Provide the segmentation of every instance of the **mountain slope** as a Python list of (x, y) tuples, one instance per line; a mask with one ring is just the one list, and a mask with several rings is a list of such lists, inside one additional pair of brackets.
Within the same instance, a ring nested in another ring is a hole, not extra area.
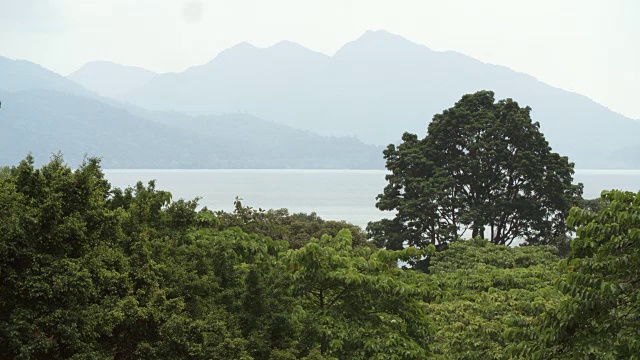
[(30, 90), (14, 92), (0, 92), (3, 102), (0, 117), (0, 165), (15, 164), (30, 152), (41, 162), (46, 161), (51, 153), (61, 151), (69, 163), (74, 166), (80, 163), (84, 155), (104, 157), (103, 165), (108, 168), (354, 168), (382, 168), (381, 149), (350, 138), (329, 138), (240, 114), (197, 118), (175, 113), (140, 112), (141, 116), (94, 99), (46, 90)]
[(85, 96), (95, 96), (88, 90), (63, 76), (49, 70), (37, 64), (24, 60), (15, 60), (0, 56), (0, 91), (17, 91), (35, 89), (44, 89)]
[[(288, 104), (287, 116), (306, 116), (303, 112), (309, 99), (317, 94), (313, 87), (307, 85), (332, 62), (328, 56), (312, 51), (292, 42), (281, 42), (269, 48), (259, 49), (247, 43), (242, 43), (222, 52), (210, 62), (204, 65), (191, 67), (183, 72), (158, 75), (147, 84), (118, 99), (150, 109), (168, 111), (173, 110), (199, 114), (222, 113), (244, 111), (254, 114), (270, 114), (274, 105)], [(280, 120), (270, 116), (270, 120), (291, 124), (288, 120)]]
[(70, 79), (102, 96), (111, 97), (117, 97), (132, 91), (144, 85), (157, 75), (156, 73), (137, 67), (121, 65), (105, 61), (94, 61), (86, 64), (66, 77)]
[(618, 150), (640, 144), (640, 122), (626, 118), (583, 96), (549, 86), (526, 74), (516, 72), (505, 67), (487, 64), (456, 52), (438, 52), (384, 31), (369, 31), (360, 38), (345, 45), (331, 58), (291, 43), (282, 43), (266, 49), (259, 49), (247, 44), (242, 44), (223, 52), (206, 65), (191, 68), (181, 73), (158, 75), (146, 85), (119, 98), (149, 109), (178, 111), (201, 114), (246, 111), (262, 118), (327, 135), (353, 135), (368, 143), (380, 145), (398, 141), (405, 130), (423, 135), (432, 116), (451, 106), (464, 94), (486, 89), (495, 91), (497, 99), (509, 97), (533, 108), (532, 117), (536, 120), (555, 151), (567, 156), (581, 168), (602, 168), (633, 166), (628, 162), (614, 155)]

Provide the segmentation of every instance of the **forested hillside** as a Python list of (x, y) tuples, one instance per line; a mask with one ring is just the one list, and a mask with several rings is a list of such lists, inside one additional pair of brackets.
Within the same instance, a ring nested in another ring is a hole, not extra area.
[(154, 113), (108, 104), (98, 99), (47, 90), (30, 90), (15, 92), (0, 92), (2, 107), (0, 111), (0, 149), (0, 164), (14, 164), (30, 152), (38, 159), (47, 159), (52, 153), (63, 152), (71, 164), (79, 165), (84, 155), (104, 157), (104, 166), (111, 168), (326, 168), (372, 169), (382, 168), (381, 147), (366, 145), (356, 139), (325, 137), (243, 114), (233, 114), (203, 117), (193, 117), (175, 113)]

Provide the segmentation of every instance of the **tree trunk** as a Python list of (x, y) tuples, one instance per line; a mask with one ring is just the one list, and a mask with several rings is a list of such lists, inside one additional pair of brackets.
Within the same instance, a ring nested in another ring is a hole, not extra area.
[(472, 227), (472, 238), (475, 238), (479, 236), (483, 238), (484, 238), (484, 231), (485, 229), (483, 225), (476, 225), (474, 222), (474, 224)]
[[(326, 334), (323, 332), (321, 340), (321, 344), (320, 351), (322, 355), (325, 355), (327, 350), (327, 341)], [(320, 290), (319, 295), (319, 304), (321, 311), (321, 312), (324, 316), (324, 301), (323, 290)]]

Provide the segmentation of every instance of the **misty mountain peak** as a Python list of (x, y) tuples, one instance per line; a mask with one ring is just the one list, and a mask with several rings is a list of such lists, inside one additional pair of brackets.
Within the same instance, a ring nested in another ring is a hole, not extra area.
[(196, 69), (205, 68), (212, 66), (220, 62), (230, 61), (233, 62), (240, 58), (244, 58), (248, 55), (252, 55), (259, 51), (260, 49), (254, 45), (248, 42), (244, 41), (222, 51), (217, 55), (208, 63), (204, 65), (191, 67), (185, 71), (189, 72)]
[(367, 30), (365, 33), (355, 40), (346, 44), (335, 53), (333, 57), (340, 60), (353, 60), (365, 57), (381, 59), (381, 60), (400, 57), (415, 56), (417, 53), (434, 52), (425, 46), (417, 44), (399, 35), (394, 34), (384, 30)]
[(15, 60), (0, 56), (0, 90), (9, 91), (18, 91), (36, 89), (48, 89), (70, 93), (78, 95), (93, 96), (87, 89), (55, 72), (49, 70), (38, 64), (25, 60)]
[(257, 53), (260, 49), (254, 45), (248, 42), (242, 42), (235, 45), (220, 52), (211, 62), (221, 59), (228, 58), (233, 58), (239, 56), (253, 55), (253, 54)]
[(365, 39), (377, 41), (389, 40), (398, 41), (410, 41), (405, 38), (401, 36), (387, 31), (382, 29), (374, 30), (369, 30), (365, 31), (364, 35), (361, 35), (359, 39), (356, 39), (356, 41)]
[(118, 97), (144, 85), (153, 79), (158, 74), (156, 73), (139, 67), (122, 65), (117, 63), (106, 61), (92, 61), (87, 63), (77, 70), (67, 76), (71, 80), (93, 91), (102, 96), (111, 97)]
[(322, 61), (330, 58), (329, 56), (307, 48), (295, 42), (285, 40), (277, 43), (267, 48), (261, 49), (266, 56), (274, 56), (279, 58), (283, 57), (290, 58), (288, 60), (305, 62), (312, 61)]
[(299, 49), (310, 50), (295, 42), (287, 40), (282, 40), (267, 48), (267, 49), (278, 50), (282, 49), (286, 50), (293, 49)]
[(212, 72), (221, 71), (228, 74), (241, 72), (247, 74), (247, 67), (255, 70), (259, 68), (263, 71), (267, 68), (287, 68), (301, 66), (305, 64), (322, 62), (330, 59), (327, 55), (311, 50), (297, 43), (285, 40), (265, 48), (259, 48), (247, 42), (240, 43), (219, 53), (215, 58), (205, 65), (192, 67), (184, 71), (190, 76), (198, 77), (201, 76), (210, 76)]
[(249, 42), (243, 41), (227, 49), (222, 51), (223, 52), (246, 51), (254, 51), (259, 49), (259, 48)]
[(140, 67), (134, 66), (124, 65), (117, 63), (109, 61), (101, 60), (97, 60), (88, 62), (81, 67), (79, 69), (68, 75), (68, 77), (73, 78), (74, 74), (79, 74), (85, 71), (107, 70), (120, 69), (127, 69), (133, 71), (138, 71), (141, 73), (145, 73), (151, 76), (157, 75), (157, 73)]

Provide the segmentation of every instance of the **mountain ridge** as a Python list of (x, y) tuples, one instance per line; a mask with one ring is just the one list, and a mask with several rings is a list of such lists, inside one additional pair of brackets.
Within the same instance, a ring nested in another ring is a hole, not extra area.
[(364, 144), (356, 139), (344, 137), (334, 138), (323, 136), (245, 114), (231, 114), (201, 117), (195, 117), (178, 113), (163, 113), (147, 110), (97, 95), (68, 79), (35, 64), (7, 59), (1, 68), (0, 72), (10, 73), (14, 81), (0, 83), (0, 99), (3, 105), (0, 112), (0, 165), (13, 165), (22, 159), (31, 152), (41, 164), (52, 154), (61, 151), (72, 166), (80, 165), (84, 155), (103, 157), (103, 165), (112, 168), (253, 168), (382, 169), (381, 148)]
[(45, 68), (39, 64), (26, 60), (9, 58), (0, 55), (0, 78), (3, 82), (0, 82), (0, 88), (9, 91), (17, 91), (35, 88), (41, 88), (55, 90), (83, 96), (94, 96), (95, 94), (81, 85), (69, 80), (68, 78), (62, 75)]
[[(542, 130), (556, 152), (567, 156), (581, 167), (627, 166), (615, 160), (615, 149), (637, 145), (636, 134), (640, 134), (640, 124), (599, 104), (586, 96), (548, 85), (530, 74), (515, 71), (505, 66), (486, 63), (456, 51), (438, 51), (382, 30), (368, 32), (341, 47), (333, 56), (323, 55), (295, 44), (295, 55), (291, 55), (286, 46), (254, 47), (247, 51), (233, 47), (222, 52), (196, 73), (193, 68), (168, 76), (159, 75), (149, 84), (119, 98), (145, 108), (156, 110), (174, 110), (191, 114), (212, 114), (239, 111), (245, 111), (265, 119), (330, 136), (354, 136), (369, 144), (384, 145), (397, 142), (405, 130), (425, 136), (427, 125), (432, 116), (452, 106), (464, 94), (482, 90), (494, 90), (497, 99), (512, 98), (524, 106), (532, 106), (534, 121), (540, 122)], [(219, 61), (223, 57), (233, 58), (233, 61)], [(594, 150), (593, 143), (603, 145)]]
[[(406, 130), (424, 137), (430, 117), (452, 106), (464, 94), (486, 89), (495, 91), (497, 99), (511, 98), (524, 106), (531, 106), (533, 120), (540, 122), (542, 131), (555, 151), (566, 156), (580, 168), (619, 168), (640, 167), (634, 156), (620, 157), (627, 150), (640, 148), (640, 122), (613, 111), (584, 95), (548, 85), (529, 74), (515, 71), (505, 66), (486, 63), (455, 51), (437, 51), (383, 30), (368, 32), (343, 46), (331, 56), (308, 49), (294, 42), (282, 41), (268, 47), (260, 48), (245, 42), (221, 52), (209, 62), (177, 73), (156, 74), (148, 82), (124, 95), (104, 98), (58, 74), (48, 73), (40, 66), (25, 78), (21, 86), (10, 86), (0, 83), (0, 89), (11, 90), (26, 88), (41, 80), (52, 90), (79, 94), (137, 113), (137, 107), (154, 111), (177, 111), (193, 115), (249, 113), (259, 118), (325, 136), (354, 137), (368, 144), (379, 146), (397, 142)], [(7, 72), (6, 58), (0, 58), (0, 75)], [(33, 63), (25, 62), (20, 66), (9, 64), (18, 69)]]
[(101, 96), (114, 98), (127, 93), (147, 83), (159, 74), (140, 67), (134, 66), (123, 65), (108, 61), (92, 61), (85, 64), (77, 70), (66, 76), (68, 78), (85, 87), (90, 89)]
[[(109, 61), (97, 60), (88, 62), (73, 72), (67, 75), (68, 78), (74, 73), (79, 71), (88, 64), (99, 62), (105, 62), (124, 67), (136, 68), (159, 75), (175, 75), (183, 73), (192, 68), (198, 68), (209, 64), (215, 60), (218, 56), (229, 51), (239, 48), (259, 50), (264, 50), (272, 48), (282, 43), (288, 43), (293, 44), (312, 52), (324, 55), (326, 57), (334, 57), (349, 44), (356, 41), (366, 35), (372, 33), (380, 33), (393, 36), (415, 45), (425, 48), (434, 53), (451, 54), (457, 56), (471, 59), (482, 64), (496, 67), (529, 77), (550, 87), (570, 93), (581, 96), (602, 106), (608, 110), (617, 114), (633, 120), (640, 121), (640, 118), (634, 118), (626, 115), (599, 102), (588, 96), (573, 90), (569, 90), (558, 86), (548, 84), (531, 74), (510, 67), (505, 65), (488, 62), (475, 58), (472, 56), (456, 50), (435, 50), (426, 45), (418, 43), (383, 29), (374, 30), (370, 29), (364, 32), (360, 37), (344, 44), (331, 55), (327, 54), (308, 48), (301, 44), (290, 40), (281, 40), (269, 46), (259, 47), (247, 41), (243, 41), (221, 51), (210, 60), (201, 64), (192, 65), (181, 71), (171, 71), (162, 73), (158, 73), (140, 66), (125, 65)], [(39, 66), (39, 64), (33, 63)]]

